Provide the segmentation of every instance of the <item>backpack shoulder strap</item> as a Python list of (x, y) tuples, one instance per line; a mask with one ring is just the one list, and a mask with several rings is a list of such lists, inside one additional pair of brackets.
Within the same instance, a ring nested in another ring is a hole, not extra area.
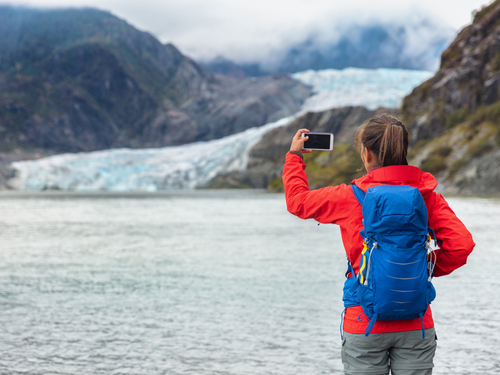
[(363, 204), (365, 197), (366, 193), (361, 189), (354, 184), (351, 184), (352, 189), (354, 194), (361, 206), (363, 206)]

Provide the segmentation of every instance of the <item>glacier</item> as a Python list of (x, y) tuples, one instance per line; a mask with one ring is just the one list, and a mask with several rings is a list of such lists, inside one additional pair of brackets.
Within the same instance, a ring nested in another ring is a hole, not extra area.
[(252, 128), (230, 136), (215, 140), (184, 145), (154, 149), (116, 149), (84, 153), (62, 154), (31, 161), (16, 162), (12, 163), (16, 176), (9, 181), (10, 186), (17, 190), (55, 190), (87, 192), (92, 191), (112, 191), (116, 192), (137, 191), (150, 192), (173, 189), (193, 189), (207, 183), (219, 173), (245, 169), (251, 148), (261, 139), (262, 135), (273, 128), (286, 125), (291, 121), (292, 117), (288, 117), (261, 127)]
[(313, 87), (314, 94), (304, 102), (304, 107), (311, 111), (323, 111), (333, 107), (352, 106), (364, 106), (373, 111), (379, 107), (394, 108), (399, 108), (404, 97), (410, 93), (412, 89), (433, 76), (433, 72), (396, 69), (387, 69), (383, 68), (377, 69), (346, 68), (342, 70), (331, 69), (318, 71), (309, 70), (293, 74), (292, 77), (304, 83)]
[(299, 72), (292, 75), (295, 79), (313, 87), (313, 95), (307, 99), (300, 111), (294, 115), (263, 126), (249, 129), (243, 132), (215, 140), (184, 145), (151, 149), (116, 149), (84, 153), (62, 154), (35, 160), (11, 163), (15, 175), (9, 182), (10, 187), (17, 190), (54, 190), (87, 192), (96, 191), (109, 191), (118, 192), (139, 191), (150, 192), (174, 189), (192, 189), (203, 186), (220, 173), (242, 170), (246, 168), (250, 150), (262, 137), (265, 133), (274, 128), (284, 126), (297, 117), (308, 111), (320, 111), (336, 107), (359, 105), (372, 109), (380, 107), (395, 108), (399, 107), (404, 96), (410, 93), (413, 88), (433, 76), (433, 72), (395, 69), (370, 69), (347, 68), (342, 70), (328, 70)]

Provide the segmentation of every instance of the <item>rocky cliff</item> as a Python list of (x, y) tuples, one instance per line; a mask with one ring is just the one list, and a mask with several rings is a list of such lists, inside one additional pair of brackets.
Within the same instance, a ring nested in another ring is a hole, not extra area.
[(9, 153), (13, 150), (35, 151), (42, 153), (89, 151), (101, 149), (123, 147), (143, 148), (182, 144), (218, 138), (269, 122), (296, 112), (305, 98), (312, 94), (309, 88), (284, 75), (278, 75), (254, 79), (237, 79), (207, 72), (196, 63), (182, 54), (171, 44), (163, 45), (151, 35), (140, 31), (109, 13), (93, 9), (38, 10), (2, 6), (0, 10), (0, 116), (0, 151)]
[(402, 114), (410, 130), (412, 147), (412, 163), (435, 174), (440, 182), (441, 189), (451, 193), (474, 194), (498, 194), (500, 190), (500, 17), (500, 0), (496, 0), (476, 13), (472, 24), (464, 28), (442, 55), (440, 68), (434, 77), (413, 90), (403, 101)]
[(430, 138), (443, 133), (468, 114), (473, 113), (482, 107), (494, 104), (499, 100), (500, 78), (500, 1), (495, 2), (476, 13), (473, 23), (462, 30), (451, 44), (442, 54), (440, 69), (434, 77), (413, 90), (411, 94), (404, 99), (402, 110), (405, 118), (412, 129), (413, 143), (421, 140)]

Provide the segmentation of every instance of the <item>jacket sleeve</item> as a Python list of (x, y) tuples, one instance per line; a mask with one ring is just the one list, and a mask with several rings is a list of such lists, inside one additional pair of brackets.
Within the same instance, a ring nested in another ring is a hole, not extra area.
[(436, 251), (437, 259), (434, 271), (434, 276), (441, 276), (448, 275), (456, 269), (466, 264), (467, 258), (472, 251), (475, 245), (471, 234), (449, 206), (445, 199), (440, 195), (434, 194), (434, 202), (429, 213), (429, 226), (434, 230), (439, 247)]
[(282, 178), (283, 178), (287, 208), (290, 213), (303, 219), (308, 219), (312, 218), (321, 223), (330, 223), (339, 224), (348, 217), (349, 210), (349, 206), (355, 198), (350, 187), (343, 185), (328, 187), (310, 191), (308, 184), (307, 176), (305, 172), (306, 165), (300, 156), (292, 153), (287, 154)]

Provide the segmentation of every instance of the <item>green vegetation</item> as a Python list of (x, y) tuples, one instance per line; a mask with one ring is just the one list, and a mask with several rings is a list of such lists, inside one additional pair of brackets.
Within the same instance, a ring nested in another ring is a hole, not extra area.
[(413, 147), (409, 148), (408, 153), (408, 160), (414, 159), (431, 141), (431, 139), (421, 139), (423, 140), (419, 140)]
[(307, 172), (310, 189), (320, 188), (324, 186), (338, 185), (344, 183), (349, 184), (352, 180), (361, 176), (362, 172), (358, 171), (362, 164), (359, 156), (355, 149), (355, 147), (347, 144), (339, 144), (330, 152), (314, 152), (309, 154), (305, 154), (304, 160), (307, 165)]
[(424, 100), (429, 97), (430, 93), (432, 89), (432, 80), (430, 79), (420, 85), (419, 87), (421, 91), (421, 100)]
[(500, 126), (500, 101), (497, 102), (489, 106), (481, 107), (473, 114), (470, 117), (470, 127), (473, 128), (485, 122), (490, 122), (496, 126)]
[(473, 21), (474, 23), (479, 21), (489, 14), (492, 9), (497, 6), (500, 5), (500, 0), (497, 0), (487, 6), (484, 6), (479, 10), (472, 12), (473, 17), (474, 17)]
[(437, 156), (445, 158), (450, 155), (453, 150), (452, 148), (448, 146), (443, 145), (438, 148), (434, 150), (434, 154)]
[(440, 68), (444, 68), (445, 69), (449, 68), (454, 65), (457, 61), (459, 61), (462, 55), (463, 51), (457, 44), (453, 43), (441, 54), (441, 64)]
[(492, 62), (492, 69), (495, 73), (496, 72), (500, 71), (500, 52), (496, 52), (496, 54)]
[(431, 111), (435, 113), (440, 120), (441, 123), (445, 123), (446, 125), (446, 120), (448, 115), (446, 111), (446, 101), (442, 99), (437, 99), (435, 102)]
[(434, 175), (446, 169), (447, 168), (447, 164), (444, 158), (437, 156), (433, 156), (435, 157), (430, 157), (424, 160), (422, 163), (420, 167), (422, 171), (428, 172)]
[[(350, 184), (352, 180), (362, 176), (364, 172), (358, 171), (362, 165), (361, 160), (354, 147), (345, 143), (335, 146), (331, 152), (327, 151), (322, 152), (314, 151), (308, 154), (304, 154), (304, 161), (307, 166), (306, 170), (310, 189), (316, 189), (328, 186), (332, 186), (342, 184)], [(284, 190), (281, 178), (276, 178), (270, 182), (267, 188), (270, 191), (278, 192)]]
[(271, 181), (268, 185), (267, 190), (271, 192), (283, 192), (284, 190), (283, 182), (281, 177), (278, 177)]
[(469, 155), (471, 159), (479, 157), (492, 150), (494, 146), (491, 142), (490, 139), (486, 139), (482, 138), (477, 141), (469, 145), (468, 151), (468, 155)]
[(448, 177), (452, 177), (455, 176), (458, 171), (467, 165), (471, 161), (467, 159), (469, 158), (462, 157), (454, 162), (451, 166), (448, 172)]
[(451, 153), (453, 151), (451, 147), (442, 145), (433, 150), (428, 156), (422, 163), (420, 167), (422, 170), (430, 173), (435, 174), (447, 169), (447, 164), (446, 159)]
[(445, 125), (447, 129), (453, 128), (454, 127), (459, 124), (464, 122), (467, 118), (469, 114), (468, 108), (463, 108), (453, 112), (446, 118), (446, 122)]

